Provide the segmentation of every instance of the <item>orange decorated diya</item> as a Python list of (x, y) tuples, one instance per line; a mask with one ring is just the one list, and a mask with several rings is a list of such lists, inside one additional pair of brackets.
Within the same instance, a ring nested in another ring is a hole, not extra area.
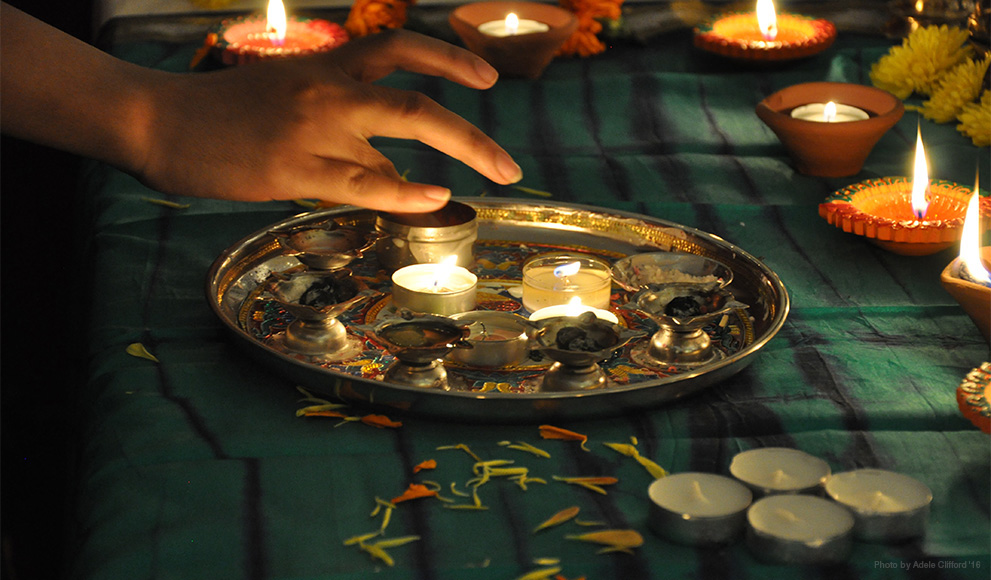
[(762, 23), (761, 2), (758, 2), (758, 12), (737, 12), (720, 14), (694, 29), (694, 46), (712, 53), (739, 60), (758, 62), (784, 61), (809, 57), (824, 51), (834, 42), (837, 32), (834, 24), (830, 21), (797, 14), (774, 14), (772, 5), (769, 24)]
[(991, 396), (991, 363), (985, 362), (980, 367), (972, 369), (958, 386), (956, 394), (959, 408), (962, 414), (983, 432), (991, 434)]
[[(973, 192), (971, 188), (951, 182), (939, 180), (929, 180), (929, 202), (924, 217), (918, 217), (912, 206), (912, 179), (907, 177), (888, 177), (864, 181), (844, 188), (832, 194), (819, 207), (819, 214), (831, 224), (849, 233), (866, 237), (874, 243), (897, 254), (918, 256), (933, 254), (951, 246), (960, 240), (969, 199)], [(980, 216), (991, 217), (991, 197), (980, 197)]]

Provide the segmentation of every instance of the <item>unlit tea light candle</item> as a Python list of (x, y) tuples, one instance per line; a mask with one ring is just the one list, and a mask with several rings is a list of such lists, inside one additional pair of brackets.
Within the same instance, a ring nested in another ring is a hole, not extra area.
[(549, 26), (545, 23), (530, 19), (521, 19), (514, 13), (509, 13), (504, 20), (496, 20), (483, 23), (478, 28), (479, 31), (490, 36), (499, 37), (517, 36), (527, 34), (545, 32), (549, 30)]
[(760, 497), (777, 493), (819, 493), (831, 472), (827, 463), (820, 459), (800, 450), (774, 447), (754, 449), (737, 454), (731, 462), (730, 471), (733, 476), (746, 484)]
[(905, 475), (880, 469), (862, 469), (832, 475), (827, 481), (825, 488), (828, 495), (834, 500), (850, 509), (856, 521), (855, 534), (860, 539), (873, 542), (894, 542), (924, 535), (933, 494), (927, 486), (915, 479)]
[(868, 119), (869, 115), (866, 111), (849, 105), (840, 104), (830, 101), (826, 103), (813, 103), (800, 106), (792, 110), (790, 114), (793, 118), (815, 122), (834, 123), (858, 121)]
[(752, 500), (752, 493), (745, 486), (730, 478), (715, 474), (687, 472), (667, 476), (654, 481), (648, 489), (650, 504), (649, 525), (655, 533), (674, 542), (689, 545), (700, 545), (726, 543), (737, 537), (745, 528), (745, 513)]
[(778, 563), (821, 563), (842, 561), (848, 557), (852, 546), (852, 530), (854, 526), (854, 518), (848, 510), (833, 502), (819, 497), (806, 495), (772, 495), (759, 500), (752, 505), (747, 513), (748, 528), (747, 543), (754, 554), (762, 559)]

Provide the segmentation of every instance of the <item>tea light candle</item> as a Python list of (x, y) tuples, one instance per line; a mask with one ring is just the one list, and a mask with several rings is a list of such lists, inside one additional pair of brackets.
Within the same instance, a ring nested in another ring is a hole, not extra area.
[(745, 486), (730, 478), (715, 474), (688, 472), (671, 475), (655, 480), (647, 490), (650, 499), (648, 524), (655, 533), (674, 542), (689, 545), (700, 545), (724, 543), (731, 541), (743, 531), (745, 524), (745, 511), (752, 502), (752, 493)]
[(533, 312), (551, 306), (567, 304), (574, 298), (579, 298), (582, 304), (588, 307), (600, 309), (609, 309), (612, 277), (609, 265), (599, 259), (587, 256), (557, 255), (540, 257), (528, 261), (523, 267), (523, 292), (522, 299), (524, 307)]
[(615, 324), (619, 324), (619, 319), (615, 314), (608, 310), (590, 307), (582, 304), (580, 297), (573, 297), (567, 304), (551, 306), (540, 309), (530, 315), (529, 320), (536, 321), (557, 317), (576, 317), (585, 312), (592, 312), (598, 319), (607, 321)]
[(799, 450), (787, 448), (761, 448), (749, 450), (738, 454), (733, 458), (729, 468), (732, 475), (749, 486), (758, 497), (779, 493), (819, 493), (831, 471), (825, 461)]
[(755, 502), (747, 512), (747, 545), (755, 555), (771, 562), (792, 564), (838, 562), (848, 557), (852, 547), (852, 532), (855, 519), (847, 509), (831, 501), (815, 496), (790, 494), (769, 496)]
[(894, 542), (923, 535), (928, 518), (932, 494), (928, 487), (914, 478), (890, 471), (875, 469), (860, 469), (834, 475), (827, 480), (825, 488), (829, 496), (852, 511), (856, 522), (855, 533), (859, 539), (872, 542)]
[(850, 122), (869, 119), (869, 115), (866, 111), (850, 105), (840, 104), (830, 101), (826, 103), (813, 103), (797, 107), (791, 111), (790, 116), (794, 118), (808, 121), (829, 123)]
[(520, 19), (516, 14), (511, 12), (506, 17), (504, 20), (496, 20), (483, 23), (477, 27), (479, 31), (490, 36), (499, 37), (515, 36), (534, 33), (545, 32), (549, 30), (549, 26), (545, 23), (530, 19)]
[(427, 264), (416, 264), (399, 269), (392, 275), (393, 289), (393, 303), (398, 308), (405, 308), (418, 312), (442, 315), (448, 315), (472, 310), (475, 306), (477, 277), (465, 268), (455, 265), (450, 259), (447, 263)]
[(231, 65), (243, 64), (267, 59), (293, 57), (331, 50), (350, 39), (347, 32), (337, 24), (324, 20), (287, 17), (282, 0), (270, 0), (266, 17), (255, 15), (223, 21), (215, 33), (215, 50), (224, 64)]

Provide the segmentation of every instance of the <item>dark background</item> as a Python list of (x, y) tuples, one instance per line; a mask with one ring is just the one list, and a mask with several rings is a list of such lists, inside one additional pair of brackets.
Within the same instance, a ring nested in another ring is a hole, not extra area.
[[(85, 350), (71, 323), (74, 304), (86, 304), (74, 299), (81, 264), (74, 250), (73, 233), (80, 160), (74, 156), (3, 135), (0, 141), (0, 275), (2, 279), (2, 311), (0, 323), (4, 338), (0, 358), (0, 461), (0, 527), (2, 531), (2, 578), (12, 580), (43, 580), (60, 577), (64, 556), (67, 504), (70, 497), (68, 439), (73, 419), (72, 392), (78, 386)], [(6, 0), (10, 4), (76, 37), (92, 42), (92, 12), (89, 2), (77, 0)], [(39, 272), (46, 272), (43, 283), (33, 282)]]

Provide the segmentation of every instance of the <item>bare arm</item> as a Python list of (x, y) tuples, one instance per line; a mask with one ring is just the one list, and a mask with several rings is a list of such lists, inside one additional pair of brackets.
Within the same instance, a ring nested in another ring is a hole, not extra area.
[(111, 163), (162, 192), (252, 201), (311, 198), (393, 211), (429, 211), (444, 205), (451, 192), (440, 186), (403, 182), (390, 162), (367, 142), (373, 136), (416, 139), (458, 159), (500, 184), (518, 181), (522, 174), (509, 155), (478, 129), (421, 94), (368, 84), (398, 69), (440, 76), (480, 90), (492, 86), (498, 75), (477, 56), (443, 42), (404, 31), (385, 33), (346, 44), (330, 53), (293, 60), (259, 63), (203, 74), (173, 74), (144, 68), (118, 60), (2, 3), (0, 125), (5, 133)]

